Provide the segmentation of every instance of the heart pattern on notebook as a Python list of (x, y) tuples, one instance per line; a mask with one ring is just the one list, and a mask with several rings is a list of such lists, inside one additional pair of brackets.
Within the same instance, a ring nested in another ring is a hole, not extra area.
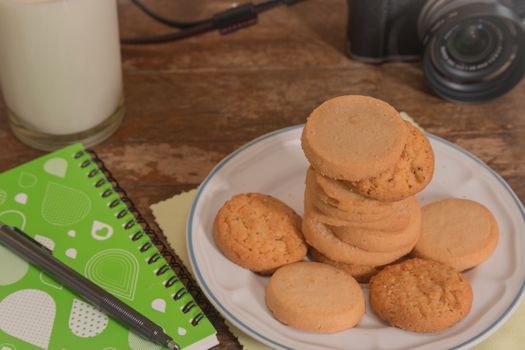
[(113, 228), (109, 225), (99, 221), (98, 220), (94, 220), (91, 231), (91, 234), (94, 239), (100, 241), (110, 239), (113, 234)]
[(27, 204), (28, 200), (28, 195), (24, 193), (20, 193), (15, 196), (15, 201), (20, 204), (24, 205)]
[(68, 163), (65, 159), (61, 158), (55, 158), (48, 160), (44, 165), (44, 170), (49, 174), (62, 178), (64, 178), (66, 175), (68, 167)]
[(46, 188), (44, 198), (41, 207), (41, 214), (43, 219), (50, 224), (57, 226), (65, 226), (77, 224), (83, 220), (91, 211), (92, 204), (88, 195), (81, 191), (61, 184), (50, 182)]
[(29, 173), (23, 172), (19, 175), (18, 182), (18, 186), (25, 189), (35, 187), (38, 182), (38, 178), (34, 175)]
[(22, 212), (15, 210), (6, 210), (8, 211), (1, 212), (0, 215), (0, 221), (9, 225), (14, 226), (22, 230), (24, 230), (27, 222), (26, 217)]
[(0, 329), (7, 334), (45, 350), (48, 349), (56, 314), (56, 307), (55, 302), (51, 296), (43, 291), (31, 289), (27, 289), (18, 291), (8, 296), (0, 302)]
[(47, 275), (43, 272), (41, 272), (39, 278), (42, 283), (47, 286), (58, 290), (62, 290), (63, 288), (64, 287), (52, 278)]
[(76, 259), (78, 253), (76, 249), (74, 248), (70, 248), (66, 250), (65, 255), (70, 258), (72, 259)]
[(17, 349), (13, 346), (15, 345), (10, 344), (0, 344), (0, 350), (15, 350)]
[(153, 343), (143, 338), (136, 335), (132, 332), (130, 330), (128, 337), (128, 341), (129, 345), (132, 350), (160, 350), (161, 348), (160, 346)]
[(167, 312), (166, 311), (166, 301), (162, 299), (154, 299), (151, 305), (153, 309), (163, 313)]
[(55, 242), (53, 240), (48, 237), (47, 237), (40, 235), (36, 235), (34, 238), (35, 240), (51, 251), (54, 251), (55, 246)]
[(1, 245), (0, 246), (0, 286), (4, 286), (8, 285), (13, 284), (21, 280), (27, 273), (29, 269), (29, 264), (25, 261)]
[(95, 337), (102, 333), (107, 327), (109, 320), (107, 316), (98, 309), (89, 304), (77, 299), (74, 299), (69, 320), (69, 329), (77, 336), (83, 338)]
[(133, 301), (134, 300), (137, 283), (139, 276), (139, 265), (135, 256), (126, 250), (118, 249), (109, 249), (100, 252), (92, 257), (87, 263), (85, 269), (85, 273), (86, 277), (114, 295)]

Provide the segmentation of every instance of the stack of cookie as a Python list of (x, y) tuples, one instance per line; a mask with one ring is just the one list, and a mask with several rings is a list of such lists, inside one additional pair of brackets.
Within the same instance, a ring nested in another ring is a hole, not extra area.
[(430, 144), (423, 134), (411, 124), (402, 120), (396, 110), (385, 102), (366, 96), (341, 96), (325, 102), (312, 112), (306, 124), (301, 139), (304, 152), (311, 165), (306, 175), (305, 212), (303, 223), (303, 234), (311, 247), (309, 255), (312, 260), (331, 264), (346, 271), (361, 282), (365, 282), (385, 265), (392, 263), (411, 251), (419, 239), (421, 230), (421, 209), (415, 195), (430, 182), (434, 169), (434, 156)]

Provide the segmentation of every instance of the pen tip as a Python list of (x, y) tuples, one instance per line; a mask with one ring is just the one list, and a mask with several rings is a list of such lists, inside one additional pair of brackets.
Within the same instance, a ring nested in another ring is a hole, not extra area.
[(169, 349), (174, 350), (180, 350), (180, 348), (178, 344), (175, 341), (171, 340), (173, 341), (169, 341), (167, 346), (168, 346)]

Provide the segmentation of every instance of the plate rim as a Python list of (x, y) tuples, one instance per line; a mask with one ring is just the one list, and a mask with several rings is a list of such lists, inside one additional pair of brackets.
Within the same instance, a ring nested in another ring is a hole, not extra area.
[[(228, 310), (217, 298), (212, 292), (202, 276), (195, 257), (192, 237), (193, 223), (196, 208), (199, 202), (200, 197), (208, 183), (217, 172), (236, 156), (248, 148), (271, 137), (298, 129), (303, 128), (304, 124), (296, 125), (276, 130), (262, 135), (239, 147), (224, 158), (213, 168), (199, 186), (193, 201), (188, 215), (186, 227), (187, 251), (190, 258), (190, 263), (192, 267), (199, 285), (207, 297), (222, 315), (250, 336), (255, 338), (270, 346), (276, 346), (282, 349), (292, 349), (267, 337), (246, 325)], [(470, 339), (449, 349), (450, 350), (458, 350), (468, 346), (473, 346), (479, 343), (488, 337), (504, 324), (515, 311), (520, 304), (525, 295), (525, 278), (516, 296), (512, 302), (502, 314), (497, 319), (494, 323)], [(511, 196), (522, 215), (523, 222), (525, 222), (525, 209), (521, 201), (507, 182), (495, 171), (475, 155), (455, 144), (441, 137), (437, 136), (425, 131), (427, 137), (443, 143), (449, 146), (470, 158), (483, 167), (500, 182)]]

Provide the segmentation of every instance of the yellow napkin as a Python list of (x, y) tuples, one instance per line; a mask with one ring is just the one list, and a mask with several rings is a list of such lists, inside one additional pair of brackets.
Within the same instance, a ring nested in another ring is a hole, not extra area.
[[(191, 205), (196, 193), (196, 189), (188, 192), (183, 193), (163, 202), (153, 205), (151, 208), (158, 224), (163, 231), (169, 243), (185, 264), (192, 273), (187, 251), (186, 240), (186, 221)], [(525, 302), (518, 309), (505, 324), (494, 334), (480, 344), (472, 348), (476, 350), (492, 350), (496, 349), (515, 350), (525, 349), (525, 333), (523, 327), (525, 320)], [(250, 337), (228, 322), (226, 322), (229, 328), (246, 350), (265, 350), (270, 348), (257, 341)]]
[[(190, 272), (194, 274), (192, 270), (187, 251), (186, 230), (186, 223), (190, 208), (196, 193), (196, 189), (183, 193), (167, 200), (151, 206), (152, 211), (159, 226), (162, 230), (171, 246), (181, 259)], [(269, 350), (270, 348), (247, 335), (226, 320), (226, 323), (231, 332), (237, 337), (241, 345), (247, 350)]]

